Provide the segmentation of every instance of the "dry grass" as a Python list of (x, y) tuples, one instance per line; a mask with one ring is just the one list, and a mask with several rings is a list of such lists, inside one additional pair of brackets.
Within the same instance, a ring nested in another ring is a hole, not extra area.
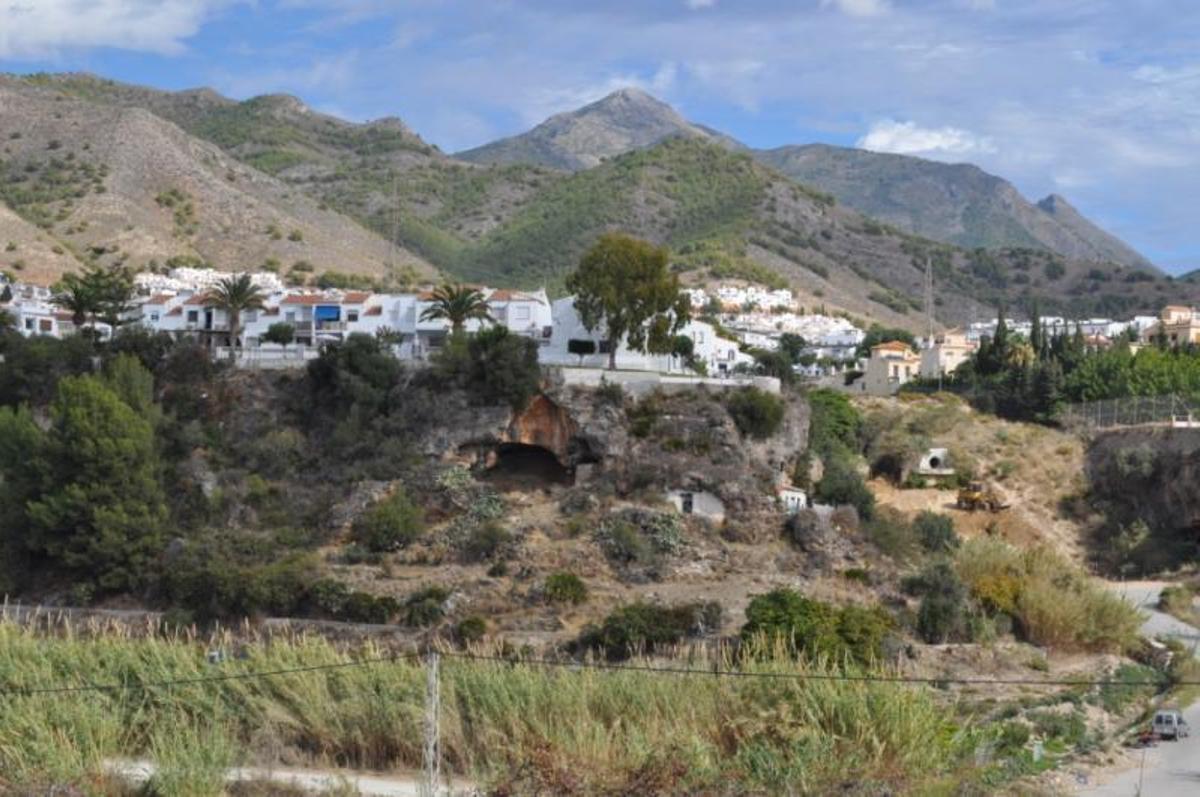
[[(926, 688), (834, 680), (715, 678), (704, 671), (737, 664), (725, 656), (687, 661), (697, 675), (661, 675), (447, 658), (442, 663), (442, 728), (445, 765), (485, 783), (508, 785), (515, 794), (546, 789), (577, 793), (710, 791), (822, 793), (847, 777), (907, 790), (960, 769), (981, 733), (955, 725), (950, 699)], [(219, 794), (217, 774), (227, 766), (286, 750), (288, 758), (367, 768), (413, 767), (420, 765), (425, 672), (419, 661), (399, 661), (271, 677), (129, 690), (31, 695), (5, 694), (0, 700), (0, 787), (26, 789), (84, 783), (99, 773), (103, 759), (120, 756), (149, 757), (164, 767), (156, 789), (163, 794)], [(371, 647), (341, 653), (325, 641), (302, 638), (250, 645), (241, 657), (214, 666), (205, 660), (206, 645), (179, 639), (68, 636), (50, 639), (8, 624), (0, 624), (0, 682), (13, 687), (93, 683), (147, 684), (167, 680), (342, 663), (382, 653)], [(770, 656), (748, 667), (757, 672), (792, 675), (832, 671)]]
[(1141, 618), (1137, 610), (1059, 554), (1045, 546), (1021, 550), (999, 540), (979, 538), (964, 543), (956, 558), (956, 566), (961, 577), (978, 599), (991, 610), (1012, 614), (1024, 636), (1035, 644), (1066, 651), (1123, 651), (1137, 638)]

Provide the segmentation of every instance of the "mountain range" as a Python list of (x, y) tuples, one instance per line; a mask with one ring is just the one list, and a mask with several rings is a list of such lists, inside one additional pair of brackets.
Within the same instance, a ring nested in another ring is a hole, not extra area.
[(804, 301), (897, 325), (920, 326), (924, 269), (935, 268), (937, 314), (946, 321), (962, 321), (1037, 297), (1044, 310), (1083, 315), (1153, 309), (1182, 289), (1124, 244), (1092, 225), (1059, 196), (1030, 204), (1009, 184), (976, 168), (824, 146), (756, 151), (684, 117), (642, 91), (624, 90), (516, 136), (451, 157), (427, 143), (397, 118), (356, 125), (312, 110), (295, 97), (272, 95), (236, 102), (207, 89), (167, 92), (76, 74), (0, 77), (0, 268), (50, 278), (83, 262), (129, 262), (136, 266), (198, 261), (229, 269), (267, 265), (297, 275), (334, 271), (409, 282), (441, 273), (496, 284), (557, 287), (598, 233), (619, 228), (672, 247), (674, 266), (689, 283), (737, 277), (793, 287)]

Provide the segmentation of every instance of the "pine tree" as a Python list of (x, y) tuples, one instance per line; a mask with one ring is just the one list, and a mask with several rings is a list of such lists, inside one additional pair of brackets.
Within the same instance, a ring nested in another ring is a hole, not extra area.
[(1042, 323), (1038, 309), (1038, 305), (1035, 299), (1032, 305), (1031, 314), (1031, 321), (1030, 344), (1037, 359), (1044, 359), (1046, 355), (1046, 343)]

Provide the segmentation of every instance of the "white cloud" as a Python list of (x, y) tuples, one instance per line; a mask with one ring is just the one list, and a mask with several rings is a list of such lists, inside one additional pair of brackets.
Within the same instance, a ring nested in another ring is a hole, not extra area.
[(168, 54), (182, 51), (186, 39), (194, 34), (213, 11), (230, 4), (230, 0), (0, 0), (0, 58), (41, 58), (54, 56), (65, 50), (105, 47)]
[(710, 8), (716, 6), (718, 0), (685, 0), (685, 5), (692, 10), (698, 10)]
[(996, 147), (990, 139), (959, 128), (948, 126), (937, 128), (923, 128), (911, 121), (884, 120), (874, 124), (867, 133), (856, 144), (863, 149), (901, 154), (939, 156), (965, 156), (996, 153)]
[(848, 15), (858, 17), (868, 17), (881, 15), (890, 10), (890, 0), (821, 0), (821, 7), (833, 7)]

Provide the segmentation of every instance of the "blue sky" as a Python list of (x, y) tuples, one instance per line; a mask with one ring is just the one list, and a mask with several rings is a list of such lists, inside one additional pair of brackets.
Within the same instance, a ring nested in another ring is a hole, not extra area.
[(170, 90), (206, 85), (239, 99), (270, 91), (296, 94), (317, 109), (355, 120), (398, 115), (430, 142), (451, 152), (525, 129), (553, 113), (571, 109), (622, 86), (637, 85), (673, 104), (687, 116), (759, 147), (820, 141), (978, 164), (1013, 181), (1031, 199), (1060, 192), (1092, 218), (1171, 270), (1200, 267), (1194, 196), (1200, 187), (1200, 2), (1186, 0), (608, 0), (0, 0), (0, 71), (81, 70)]

